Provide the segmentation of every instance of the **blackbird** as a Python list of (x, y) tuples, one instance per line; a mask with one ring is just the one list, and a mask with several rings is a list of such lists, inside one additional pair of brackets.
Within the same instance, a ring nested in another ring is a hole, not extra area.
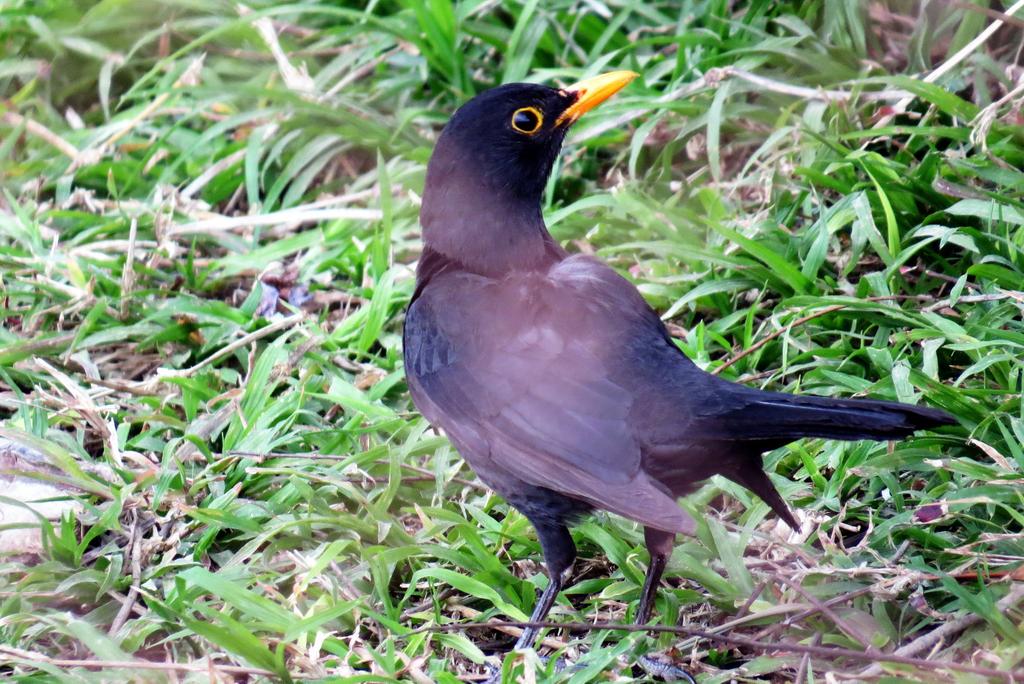
[[(610, 511), (643, 524), (650, 561), (634, 622), (645, 624), (676, 533), (694, 534), (695, 522), (675, 501), (715, 473), (749, 488), (793, 529), (799, 525), (762, 468), (762, 453), (803, 437), (892, 440), (924, 428), (953, 424), (954, 418), (938, 410), (885, 401), (824, 398), (763, 391), (732, 383), (700, 370), (674, 343), (660, 319), (631, 283), (594, 256), (567, 253), (548, 233), (541, 212), (541, 196), (568, 129), (579, 117), (628, 84), (637, 74), (617, 70), (562, 89), (522, 83), (504, 85), (482, 93), (459, 108), (442, 131), (429, 162), (420, 216), (424, 246), (404, 327), (404, 363), (413, 402), (430, 423), (442, 429), (480, 478), (530, 520), (538, 535), (550, 579), (533, 612), (531, 622), (543, 621), (564, 583), (577, 552), (567, 527), (593, 508)], [(531, 647), (538, 631), (525, 629), (515, 648)]]

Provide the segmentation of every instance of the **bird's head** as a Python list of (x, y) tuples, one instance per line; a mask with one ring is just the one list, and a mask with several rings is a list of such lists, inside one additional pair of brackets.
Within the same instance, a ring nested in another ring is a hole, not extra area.
[(568, 129), (583, 114), (607, 99), (634, 79), (638, 75), (630, 71), (616, 71), (585, 80), (563, 90), (537, 84), (519, 83), (506, 84), (481, 93), (459, 108), (445, 127), (437, 143), (431, 162), (431, 174), (435, 171), (449, 175), (458, 166), (487, 184), (492, 192), (505, 193), (538, 202)]
[[(459, 108), (442, 131), (429, 163), (421, 216), (427, 242), (449, 254), (457, 245), (438, 243), (459, 242), (472, 236), (479, 240), (481, 226), (507, 220), (539, 222), (541, 196), (568, 129), (578, 118), (610, 97), (638, 76), (630, 71), (615, 71), (584, 80), (568, 88), (560, 89), (536, 84), (518, 83), (503, 85), (481, 93)], [(513, 230), (505, 230), (494, 238), (513, 239)]]

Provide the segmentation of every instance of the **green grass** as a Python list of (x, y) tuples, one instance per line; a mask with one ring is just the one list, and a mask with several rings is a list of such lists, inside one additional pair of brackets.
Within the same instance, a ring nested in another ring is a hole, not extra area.
[[(0, 561), (0, 672), (23, 681), (167, 680), (243, 676), (451, 682), (484, 674), (484, 655), (503, 655), (515, 638), (494, 629), (419, 630), (436, 625), (525, 618), (545, 581), (538, 544), (528, 521), (480, 485), (452, 448), (415, 413), (403, 383), (400, 330), (419, 247), (417, 209), (431, 144), (449, 114), (472, 94), (510, 79), (564, 83), (614, 67), (643, 74), (627, 91), (580, 121), (544, 200), (553, 235), (573, 250), (594, 250), (635, 280), (699, 365), (755, 386), (833, 396), (869, 396), (928, 404), (955, 413), (961, 426), (887, 445), (804, 440), (765, 457), (806, 527), (793, 535), (745, 490), (715, 479), (682, 503), (701, 520), (698, 537), (679, 541), (657, 604), (657, 622), (761, 641), (890, 653), (909, 645), (914, 658), (1011, 671), (1024, 656), (1017, 568), (1024, 557), (1024, 360), (1024, 131), (1020, 107), (1019, 24), (1004, 27), (932, 84), (922, 79), (977, 36), (993, 19), (965, 3), (910, 3), (801, 2), (423, 3), (249, 3), (250, 14), (218, 0), (143, 1), (10, 0), (0, 8), (0, 435), (44, 452), (82, 509), (41, 525), (43, 552)], [(537, 681), (629, 681), (638, 655), (653, 652), (692, 670), (701, 681), (822, 679), (828, 671), (857, 676), (871, 663), (825, 650), (809, 655), (676, 633), (548, 631), (583, 669), (558, 672), (525, 655), (507, 656), (507, 682), (535, 668)], [(576, 580), (552, 613), (554, 621), (627, 621), (638, 600), (646, 559), (640, 529), (623, 519), (600, 514), (577, 528)], [(882, 674), (903, 681), (982, 681), (981, 674), (942, 674), (914, 663), (885, 665)], [(309, 292), (309, 303), (259, 316), (263, 284)], [(278, 63), (259, 26), (269, 19), (288, 64)], [(114, 661), (178, 662), (177, 674)]]

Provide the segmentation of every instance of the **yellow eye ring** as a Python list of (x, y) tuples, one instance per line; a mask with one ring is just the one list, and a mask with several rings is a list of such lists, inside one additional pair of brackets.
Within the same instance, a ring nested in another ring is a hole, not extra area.
[(527, 135), (533, 135), (540, 129), (543, 123), (543, 116), (537, 108), (531, 106), (518, 109), (513, 113), (511, 120), (511, 125), (514, 130)]

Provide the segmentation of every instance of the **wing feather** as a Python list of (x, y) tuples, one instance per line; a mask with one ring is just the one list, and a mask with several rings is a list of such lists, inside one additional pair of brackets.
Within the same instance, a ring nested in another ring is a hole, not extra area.
[(431, 284), (410, 308), (406, 326), (406, 362), (416, 403), (432, 422), (442, 425), (485, 482), (489, 473), (506, 472), (529, 483), (570, 495), (659, 529), (692, 534), (695, 525), (665, 489), (642, 472), (642, 445), (633, 430), (631, 418), (637, 398), (614, 366), (622, 340), (635, 333), (636, 320), (608, 320), (609, 312), (630, 310), (614, 306), (619, 276), (599, 262), (592, 261), (543, 274), (522, 275), (523, 283), (513, 279), (493, 280), (459, 274), (446, 275)]

